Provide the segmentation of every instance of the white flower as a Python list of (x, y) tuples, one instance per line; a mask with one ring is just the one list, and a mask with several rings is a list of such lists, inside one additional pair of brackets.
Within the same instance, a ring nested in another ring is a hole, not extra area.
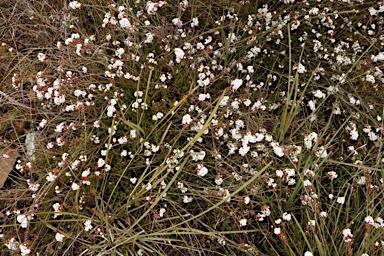
[(199, 161), (204, 159), (206, 155), (206, 152), (205, 151), (195, 152), (192, 150), (190, 151), (192, 158), (192, 160), (195, 161)]
[(330, 178), (332, 180), (338, 177), (338, 174), (336, 172), (332, 171), (328, 172), (327, 173), (328, 178)]
[(224, 246), (226, 243), (226, 241), (220, 238), (218, 239), (218, 243)]
[(19, 214), (18, 216), (17, 214), (17, 220), (21, 225), (22, 228), (27, 228), (28, 226), (28, 220), (27, 216), (23, 214)]
[(217, 175), (215, 179), (215, 184), (219, 186), (222, 184), (223, 180), (220, 175)]
[(19, 246), (19, 242), (17, 242), (15, 238), (11, 238), (6, 244), (5, 242), (5, 245), (8, 249), (13, 251), (17, 250)]
[(373, 85), (375, 83), (375, 79), (374, 76), (370, 75), (366, 75), (366, 80), (367, 82), (371, 82)]
[(85, 231), (90, 231), (93, 227), (91, 221), (92, 220), (88, 220), (84, 222), (85, 229), (84, 227)]
[(278, 145), (279, 144), (275, 142), (271, 142), (271, 145), (275, 154), (280, 157), (284, 156), (284, 152), (282, 147)]
[(295, 20), (292, 24), (291, 26), (291, 30), (294, 30), (298, 28), (300, 24), (300, 21), (299, 20)]
[(47, 181), (52, 182), (57, 178), (57, 176), (52, 174), (52, 172), (49, 172), (47, 177), (46, 178)]
[(176, 62), (179, 63), (180, 63), (182, 59), (183, 59), (185, 55), (184, 51), (180, 48), (175, 48), (174, 53), (175, 51), (176, 58)]
[(236, 79), (232, 81), (230, 85), (230, 88), (234, 91), (235, 91), (240, 88), (240, 87), (243, 83), (243, 80), (239, 79)]
[(97, 164), (97, 168), (99, 168), (103, 167), (105, 163), (104, 159), (100, 158), (99, 157)]
[(320, 211), (320, 216), (324, 218), (328, 217), (327, 216), (327, 213), (323, 211), (321, 213)]
[(313, 92), (314, 96), (314, 97), (319, 98), (325, 98), (326, 96), (327, 95), (320, 90), (317, 90)]
[(311, 220), (308, 222), (308, 226), (309, 225), (314, 227), (316, 224), (315, 220)]
[(62, 208), (62, 206), (58, 203), (54, 203), (56, 204), (53, 204), (52, 208), (53, 208), (55, 212), (54, 217), (55, 218), (58, 216), (63, 215), (58, 213), (59, 212), (61, 212)]
[(206, 99), (210, 99), (210, 94), (208, 93), (206, 94), (199, 94), (199, 101), (205, 101)]
[(193, 18), (192, 19), (191, 25), (192, 29), (193, 27), (197, 27), (199, 25), (199, 21), (197, 17)]
[(308, 105), (312, 112), (314, 112), (316, 109), (316, 100), (310, 100), (308, 103)]
[(38, 53), (37, 58), (38, 56), (39, 61), (44, 62), (46, 59), (46, 55), (42, 53)]
[(248, 145), (245, 145), (240, 148), (239, 149), (239, 154), (242, 156), (244, 156), (249, 152), (250, 148)]
[(118, 140), (119, 144), (122, 145), (123, 145), (128, 143), (128, 141), (127, 137), (123, 136), (125, 137), (120, 137)]
[(39, 127), (41, 128), (44, 128), (45, 126), (48, 122), (46, 119), (41, 119), (43, 120), (39, 123)]
[(308, 187), (312, 186), (312, 185), (311, 181), (307, 180), (306, 179), (303, 183), (304, 187)]
[(165, 115), (161, 112), (159, 112), (155, 115), (153, 115), (152, 119), (155, 120), (159, 120)]
[(20, 244), (19, 249), (20, 247), (20, 252), (22, 256), (26, 256), (26, 255), (30, 254), (31, 250), (32, 249), (30, 249), (25, 245), (27, 244)]
[(153, 1), (148, 1), (146, 5), (146, 9), (148, 14), (152, 15), (156, 14), (156, 13), (158, 9), (159, 4), (157, 3), (151, 2)]
[(320, 146), (322, 147), (319, 147), (317, 151), (315, 153), (316, 156), (321, 158), (325, 158), (329, 155), (328, 154), (326, 150), (325, 148), (324, 150), (324, 146)]
[(74, 9), (80, 9), (82, 7), (81, 3), (80, 3), (77, 1), (73, 1), (69, 3), (69, 8)]
[(147, 33), (146, 34), (147, 37), (146, 40), (143, 42), (147, 44), (153, 43), (152, 42), (154, 38), (154, 34), (149, 32)]
[(60, 233), (56, 233), (55, 237), (56, 241), (61, 242), (63, 241), (63, 239), (65, 236)]
[(136, 130), (130, 130), (130, 138), (133, 139), (137, 137), (137, 133)]
[(250, 197), (246, 196), (244, 199), (244, 203), (247, 204), (251, 203), (250, 202)]
[(161, 208), (159, 211), (159, 216), (162, 217), (163, 217), (165, 212), (166, 212), (166, 209), (165, 208)]
[(35, 192), (39, 189), (40, 185), (39, 183), (31, 183), (31, 180), (29, 179), (27, 179), (27, 184), (30, 186), (28, 187), (31, 191)]
[(313, 254), (311, 252), (307, 251), (304, 253), (304, 256), (313, 256)]
[(358, 133), (356, 124), (352, 122), (351, 123), (350, 121), (349, 126), (347, 126), (346, 130), (350, 131), (350, 135), (352, 140), (357, 140), (358, 136), (359, 138), (359, 133)]
[(365, 219), (365, 222), (370, 225), (373, 225), (374, 223), (374, 221), (372, 217), (371, 216), (367, 216)]
[(192, 121), (192, 119), (190, 115), (188, 114), (187, 114), (183, 116), (182, 120), (182, 124), (185, 125), (189, 125)]
[(338, 197), (337, 199), (337, 203), (342, 204), (346, 203), (345, 202), (345, 197)]
[(246, 226), (247, 224), (247, 219), (241, 219), (239, 222), (240, 226)]
[(343, 233), (343, 235), (345, 242), (347, 242), (351, 241), (351, 239), (353, 236), (350, 229), (344, 229), (342, 233)]
[(199, 164), (197, 168), (197, 172), (196, 170), (197, 175), (203, 177), (208, 173), (208, 169), (202, 165)]
[(300, 63), (299, 63), (297, 68), (296, 66), (298, 73), (305, 73), (307, 71), (305, 67), (305, 66)]
[(121, 19), (120, 19), (119, 23), (121, 27), (122, 28), (126, 29), (130, 29), (131, 28), (131, 24), (129, 20), (127, 18), (123, 18)]
[(379, 54), (375, 56), (371, 56), (371, 59), (373, 62), (382, 61), (384, 60), (384, 52), (380, 52)]
[(176, 26), (181, 27), (182, 25), (182, 21), (178, 18), (174, 18), (172, 21), (172, 23)]
[(274, 234), (279, 235), (281, 232), (281, 228), (274, 228)]
[(282, 217), (283, 217), (284, 220), (289, 221), (291, 220), (291, 214), (284, 212)]
[(185, 196), (183, 198), (183, 203), (188, 203), (192, 201), (193, 199), (192, 195), (191, 197)]
[(73, 191), (75, 191), (79, 189), (81, 187), (76, 183), (72, 183), (71, 187)]

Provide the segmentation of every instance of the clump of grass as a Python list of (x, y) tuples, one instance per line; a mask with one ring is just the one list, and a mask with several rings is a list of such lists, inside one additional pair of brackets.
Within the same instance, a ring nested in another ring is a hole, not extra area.
[[(16, 16), (25, 23), (3, 23), (4, 42), (0, 47), (1, 56), (3, 117), (0, 126), (4, 146), (20, 149), (21, 157), (14, 168), (20, 176), (8, 181), (1, 195), (1, 249), (15, 254), (84, 255), (314, 255), (376, 255), (382, 252), (383, 221), (382, 216), (383, 158), (382, 154), (383, 80), (381, 69), (383, 39), (380, 35), (381, 9), (372, 1), (335, 1), (331, 3), (284, 1), (273, 3), (269, 1), (217, 1), (210, 3), (199, 1), (120, 1), (108, 4), (103, 1), (88, 0), (52, 4), (48, 2), (32, 3), (16, 2), (13, 15), (10, 4), (2, 8), (2, 15), (9, 20)], [(16, 31), (26, 39), (14, 38), (12, 31)], [(31, 40), (35, 29), (38, 36)]]

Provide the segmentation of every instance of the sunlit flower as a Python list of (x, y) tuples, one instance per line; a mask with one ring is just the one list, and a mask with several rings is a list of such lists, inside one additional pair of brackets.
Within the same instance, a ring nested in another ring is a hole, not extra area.
[(240, 219), (239, 222), (240, 226), (246, 226), (247, 224), (247, 219)]
[(73, 1), (69, 3), (69, 7), (72, 9), (80, 9), (82, 7), (81, 3), (80, 3), (77, 1)]
[(93, 228), (91, 220), (88, 220), (84, 222), (84, 230), (88, 232), (89, 231)]
[(61, 242), (62, 242), (65, 237), (65, 236), (60, 233), (56, 233), (55, 237), (56, 241)]

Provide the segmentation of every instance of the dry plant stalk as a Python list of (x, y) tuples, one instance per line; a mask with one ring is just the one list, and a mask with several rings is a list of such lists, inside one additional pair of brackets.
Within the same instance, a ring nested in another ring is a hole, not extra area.
[(19, 156), (19, 152), (16, 150), (1, 148), (0, 151), (0, 187), (1, 189), (4, 185), (4, 184), (7, 179), (10, 172), (11, 172), (16, 161)]

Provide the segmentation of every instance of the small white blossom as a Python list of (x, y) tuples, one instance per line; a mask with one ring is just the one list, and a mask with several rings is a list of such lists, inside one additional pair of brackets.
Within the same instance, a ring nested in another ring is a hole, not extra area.
[(343, 233), (343, 235), (345, 242), (347, 242), (351, 241), (351, 239), (353, 236), (351, 232), (351, 229), (344, 229), (342, 233)]
[(82, 6), (82, 4), (77, 1), (73, 1), (69, 3), (69, 8), (74, 9), (80, 9)]
[(208, 169), (202, 165), (199, 164), (197, 168), (196, 174), (199, 176), (203, 177), (208, 173)]
[(15, 238), (11, 238), (8, 242), (5, 243), (5, 245), (8, 249), (13, 251), (17, 250), (19, 246), (19, 242), (17, 242)]
[(21, 225), (22, 228), (27, 228), (28, 226), (29, 221), (26, 215), (22, 214), (18, 214), (20, 215), (17, 215), (17, 220)]
[(73, 191), (75, 191), (79, 189), (81, 187), (76, 183), (72, 183), (71, 187)]
[(298, 66), (294, 67), (294, 70), (297, 69), (298, 73), (303, 73), (307, 72), (307, 71), (304, 65), (300, 63), (299, 62)]
[(31, 249), (28, 248), (26, 244), (20, 244), (20, 247), (19, 245), (21, 255), (24, 256), (29, 255), (31, 253)]
[(240, 219), (239, 222), (240, 226), (246, 226), (247, 224), (247, 219)]
[(87, 231), (89, 231), (93, 228), (91, 220), (88, 220), (84, 222), (84, 227), (85, 231), (89, 232)]
[(374, 84), (375, 83), (375, 79), (374, 76), (368, 74), (367, 76), (366, 74), (366, 81), (371, 83)]
[(322, 158), (326, 158), (328, 155), (327, 151), (328, 150), (324, 149), (324, 146), (320, 146), (322, 147), (319, 147), (317, 151), (315, 153), (316, 156)]
[(38, 53), (38, 55), (37, 56), (39, 61), (44, 62), (46, 59), (46, 55), (42, 53)]
[(380, 52), (378, 55), (374, 56), (375, 55), (371, 56), (371, 59), (373, 62), (382, 61), (384, 60), (384, 52)]
[(62, 242), (65, 236), (60, 233), (56, 233), (55, 237), (56, 241), (61, 242)]
[(243, 83), (243, 80), (239, 79), (236, 79), (232, 81), (230, 85), (230, 88), (234, 91), (235, 91), (240, 88)]
[(345, 197), (338, 197), (337, 199), (337, 203), (342, 204), (346, 203), (345, 202)]
[(162, 217), (163, 217), (165, 212), (166, 212), (166, 209), (165, 208), (161, 208), (159, 211), (159, 216)]
[(174, 53), (175, 51), (176, 58), (176, 62), (179, 63), (180, 63), (182, 59), (184, 59), (185, 54), (183, 50), (180, 48), (175, 48)]
[(190, 115), (188, 114), (187, 114), (183, 116), (182, 120), (182, 124), (185, 125), (189, 125), (192, 121), (192, 119)]
[(282, 217), (283, 217), (284, 220), (289, 221), (291, 220), (291, 214), (284, 212)]
[(319, 98), (325, 98), (326, 96), (327, 95), (320, 90), (317, 90), (313, 92), (314, 96), (314, 97)]
[(185, 196), (183, 198), (183, 203), (188, 203), (192, 202), (193, 198), (191, 195), (191, 197)]
[(47, 177), (46, 178), (46, 179), (48, 182), (52, 182), (58, 177), (55, 175), (51, 173), (53, 172), (49, 172)]
[(121, 27), (122, 28), (126, 29), (130, 29), (131, 28), (131, 24), (129, 20), (127, 18), (123, 18), (121, 19), (120, 19), (119, 23)]
[(197, 17), (193, 18), (192, 19), (191, 25), (192, 29), (193, 27), (197, 27), (199, 25), (199, 21)]
[(371, 216), (367, 216), (365, 219), (365, 222), (369, 225), (373, 225), (374, 224), (374, 220)]
[(284, 151), (282, 147), (277, 144), (279, 143), (273, 142), (272, 141), (271, 145), (273, 148), (274, 153), (278, 156), (281, 157), (285, 156), (284, 155)]
[(99, 157), (97, 164), (97, 168), (102, 168), (103, 167), (105, 163), (104, 159), (100, 158)]

